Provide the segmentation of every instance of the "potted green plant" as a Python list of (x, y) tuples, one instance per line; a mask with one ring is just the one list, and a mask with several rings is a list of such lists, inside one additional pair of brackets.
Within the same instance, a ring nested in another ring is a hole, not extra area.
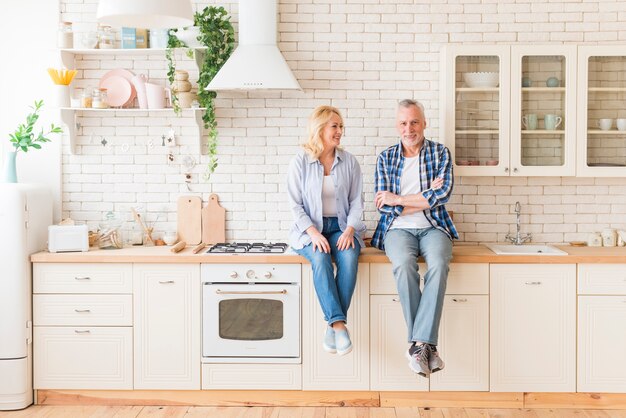
[(20, 151), (27, 152), (31, 149), (41, 149), (41, 144), (52, 141), (47, 136), (51, 134), (62, 133), (62, 128), (51, 124), (49, 131), (44, 133), (43, 127), (36, 135), (35, 130), (35, 126), (39, 118), (39, 112), (43, 106), (43, 100), (34, 101), (34, 106), (31, 106), (32, 112), (26, 116), (26, 124), (20, 124), (14, 132), (9, 135), (10, 142), (15, 151), (11, 151), (7, 152), (4, 163), (4, 168), (3, 181), (6, 183), (17, 183), (16, 162), (17, 153)]
[[(175, 67), (173, 48), (187, 48), (187, 55), (191, 58), (194, 53), (199, 68), (198, 91), (198, 101), (200, 106), (206, 109), (202, 117), (208, 137), (207, 148), (208, 161), (204, 175), (204, 178), (207, 182), (217, 166), (217, 140), (218, 132), (213, 99), (217, 96), (215, 92), (204, 90), (230, 56), (234, 48), (234, 30), (227, 12), (223, 7), (207, 6), (200, 12), (194, 13), (194, 25), (199, 28), (198, 40), (207, 49), (191, 49), (182, 41), (176, 37), (177, 29), (171, 30), (166, 51), (166, 56), (168, 63), (168, 70), (167, 74), (170, 84), (174, 83)], [(172, 105), (177, 113), (181, 112), (176, 94), (172, 89)]]

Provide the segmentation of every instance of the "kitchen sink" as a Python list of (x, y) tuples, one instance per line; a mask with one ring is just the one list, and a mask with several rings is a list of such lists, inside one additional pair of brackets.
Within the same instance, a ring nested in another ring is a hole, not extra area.
[(549, 245), (523, 245), (501, 244), (486, 244), (487, 247), (496, 254), (501, 255), (568, 255), (566, 252)]

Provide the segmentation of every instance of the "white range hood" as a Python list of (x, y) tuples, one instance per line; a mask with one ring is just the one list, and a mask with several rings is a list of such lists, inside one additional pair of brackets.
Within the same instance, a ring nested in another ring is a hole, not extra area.
[(227, 90), (282, 89), (302, 89), (295, 78), (277, 46), (277, 0), (239, 0), (239, 45), (227, 61), (205, 89), (210, 91)]

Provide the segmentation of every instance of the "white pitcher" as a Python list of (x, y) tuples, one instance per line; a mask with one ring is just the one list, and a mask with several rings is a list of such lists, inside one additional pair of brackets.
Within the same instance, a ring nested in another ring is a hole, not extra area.
[(144, 74), (139, 74), (132, 77), (131, 82), (135, 88), (139, 105), (139, 108), (144, 109), (148, 108), (148, 104), (146, 90), (145, 86), (149, 78)]
[(171, 101), (170, 89), (157, 84), (149, 83), (145, 83), (146, 92), (148, 108), (151, 109), (164, 109), (167, 105), (166, 99)]

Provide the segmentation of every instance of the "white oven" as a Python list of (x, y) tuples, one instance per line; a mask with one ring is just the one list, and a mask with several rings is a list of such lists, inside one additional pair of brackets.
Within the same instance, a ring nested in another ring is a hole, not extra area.
[(203, 264), (201, 268), (202, 288), (202, 352), (203, 362), (227, 362), (242, 363), (265, 362), (300, 362), (300, 296), (301, 264)]

